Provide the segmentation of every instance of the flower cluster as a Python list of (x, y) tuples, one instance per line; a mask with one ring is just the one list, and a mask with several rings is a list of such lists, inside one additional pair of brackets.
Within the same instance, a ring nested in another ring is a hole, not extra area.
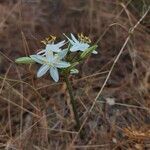
[[(71, 38), (73, 39), (71, 39), (66, 36), (66, 37), (72, 46), (71, 46), (70, 50), (71, 52), (82, 51), (82, 52), (89, 48), (90, 46), (89, 42), (90, 44), (91, 42), (91, 41), (88, 37), (84, 36), (82, 35), (84, 34), (78, 34), (78, 36), (79, 40), (78, 41), (72, 33), (71, 34)], [(95, 50), (91, 53), (96, 54), (97, 54), (97, 50), (96, 52)]]
[[(52, 36), (49, 37), (45, 39), (45, 40), (41, 42), (44, 43), (45, 47), (45, 48), (41, 50), (41, 51), (34, 55), (30, 55), (30, 57), (24, 57), (16, 59), (16, 62), (19, 63), (25, 63), (34, 62), (38, 63), (42, 65), (38, 71), (37, 73), (37, 77), (40, 77), (47, 73), (49, 70), (50, 75), (56, 83), (59, 79), (59, 70), (66, 70), (72, 73), (78, 72), (78, 70), (76, 69), (74, 64), (78, 64), (83, 58), (88, 56), (89, 54), (94, 53), (92, 54), (97, 54), (97, 51), (95, 50), (97, 46), (97, 45), (93, 47), (93, 46), (90, 45), (91, 41), (88, 37), (84, 36), (81, 34), (78, 35), (78, 40), (72, 33), (70, 38), (64, 34), (64, 35), (67, 39), (67, 41), (64, 40), (57, 43), (55, 43), (56, 37)], [(70, 61), (74, 59), (67, 59), (71, 56), (71, 52), (75, 52), (79, 54), (75, 60), (74, 62)], [(67, 48), (64, 47), (67, 45)]]

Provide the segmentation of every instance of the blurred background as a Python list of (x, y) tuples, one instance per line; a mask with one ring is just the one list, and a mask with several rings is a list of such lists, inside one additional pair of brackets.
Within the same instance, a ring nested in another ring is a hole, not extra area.
[[(150, 13), (143, 17), (150, 6), (150, 0), (0, 0), (0, 149), (13, 150), (13, 149), (22, 150), (41, 150), (54, 149), (61, 150), (66, 149), (109, 150), (124, 150), (128, 149), (143, 150), (150, 149), (150, 51)], [(74, 128), (75, 123), (73, 117), (67, 91), (65, 84), (62, 79), (59, 83), (54, 83), (47, 75), (40, 79), (36, 79), (36, 72), (39, 66), (37, 65), (15, 65), (14, 60), (19, 57), (26, 56), (35, 53), (44, 46), (39, 42), (50, 35), (54, 35), (63, 40), (62, 32), (68, 34), (72, 33), (77, 34), (82, 32), (85, 35), (89, 36), (94, 44), (98, 39), (98, 55), (93, 55), (85, 62), (79, 66), (80, 73), (74, 76), (70, 76), (73, 86), (74, 92), (78, 105), (78, 111), (85, 135), (85, 138), (81, 140)], [(143, 16), (142, 20), (129, 39), (124, 48), (124, 44), (128, 37), (130, 30)], [(95, 106), (85, 122), (87, 113), (99, 92), (98, 98)], [(123, 47), (123, 51), (119, 59), (112, 70), (111, 69), (115, 59)], [(102, 88), (109, 72), (111, 74), (102, 90)]]

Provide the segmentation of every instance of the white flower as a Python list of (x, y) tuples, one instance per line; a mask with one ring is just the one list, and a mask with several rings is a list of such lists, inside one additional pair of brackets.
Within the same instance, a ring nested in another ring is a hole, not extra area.
[(46, 44), (46, 48), (38, 53), (36, 54), (41, 55), (39, 54), (45, 55), (45, 52), (49, 50), (55, 52), (61, 52), (62, 49), (60, 48), (65, 45), (65, 40), (60, 42), (59, 42), (55, 44), (54, 43), (54, 42)]
[(70, 66), (70, 63), (66, 62), (67, 61), (62, 61), (62, 60), (65, 56), (67, 54), (67, 50), (63, 50), (60, 52), (56, 54), (53, 54), (53, 52), (49, 50), (46, 50), (45, 52), (45, 56), (42, 56), (38, 54), (29, 56), (36, 62), (40, 64), (42, 64), (42, 65), (38, 71), (37, 73), (37, 77), (40, 77), (44, 75), (48, 71), (49, 71), (51, 76), (55, 82), (58, 82), (59, 78), (59, 75), (57, 67), (58, 68), (66, 68)]
[[(82, 51), (82, 52), (89, 48), (91, 46), (87, 43), (82, 41), (77, 40), (73, 34), (71, 32), (71, 39), (65, 35), (68, 40), (71, 44), (70, 52), (71, 50), (71, 52)], [(97, 54), (97, 51), (94, 51), (91, 53), (96, 54)]]

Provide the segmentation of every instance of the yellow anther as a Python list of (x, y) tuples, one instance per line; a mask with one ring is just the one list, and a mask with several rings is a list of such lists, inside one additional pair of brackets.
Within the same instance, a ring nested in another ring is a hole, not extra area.
[(81, 33), (79, 35), (78, 33), (78, 37), (81, 42), (86, 43), (91, 43), (91, 41), (89, 37), (85, 36)]
[(56, 37), (51, 35), (50, 38), (51, 36), (51, 40), (53, 40), (53, 43), (56, 39)]
[(56, 40), (56, 37), (51, 35), (50, 36), (41, 41), (41, 43), (45, 44), (44, 45), (52, 43)]
[(45, 45), (48, 43), (44, 40), (42, 40), (41, 43), (43, 43)]

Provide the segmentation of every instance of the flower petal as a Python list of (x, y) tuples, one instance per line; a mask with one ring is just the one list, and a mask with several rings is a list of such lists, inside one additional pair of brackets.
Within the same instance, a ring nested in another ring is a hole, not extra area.
[(74, 41), (69, 38), (69, 37), (64, 34), (64, 35), (68, 40), (71, 44), (72, 45), (76, 44), (75, 43)]
[(32, 59), (36, 62), (40, 64), (43, 64), (47, 61), (46, 58), (40, 55), (30, 55), (31, 59)]
[(57, 82), (58, 82), (59, 78), (58, 69), (55, 67), (51, 67), (50, 70), (50, 74), (54, 81)]
[(71, 52), (75, 52), (80, 50), (79, 45), (73, 45), (70, 49)]
[(59, 48), (63, 46), (64, 44), (65, 46), (65, 41), (66, 40), (62, 41), (54, 45), (57, 46)]
[(46, 50), (45, 49), (40, 51), (36, 54), (38, 55), (42, 55), (41, 54), (45, 53)]
[(65, 41), (66, 40), (62, 41), (56, 44), (53, 43), (49, 44), (46, 45), (46, 51), (49, 50), (55, 52), (60, 52), (61, 51), (60, 46), (61, 48), (64, 44), (65, 46)]
[(74, 44), (70, 49), (71, 52), (79, 51), (83, 51), (87, 49), (87, 47), (88, 49), (90, 45), (86, 43), (76, 43), (78, 44)]
[(58, 53), (57, 53), (60, 59), (63, 59), (66, 55), (68, 51), (68, 49), (65, 49), (63, 50)]
[(53, 51), (49, 50), (46, 50), (46, 57), (48, 61), (48, 62), (52, 62), (54, 59)]
[(55, 52), (60, 52), (61, 50), (57, 45), (53, 44), (47, 44), (46, 48), (46, 52), (47, 50)]
[(72, 40), (76, 43), (80, 43), (79, 42), (71, 32), (71, 36)]
[(86, 43), (81, 43), (79, 47), (80, 50), (83, 51), (84, 51), (88, 48), (89, 48), (90, 45)]
[(42, 76), (48, 71), (50, 67), (47, 65), (42, 65), (38, 71), (37, 73), (37, 77), (41, 77)]
[(55, 66), (55, 67), (60, 68), (66, 68), (70, 66), (70, 63), (64, 61), (60, 61), (56, 63)]

